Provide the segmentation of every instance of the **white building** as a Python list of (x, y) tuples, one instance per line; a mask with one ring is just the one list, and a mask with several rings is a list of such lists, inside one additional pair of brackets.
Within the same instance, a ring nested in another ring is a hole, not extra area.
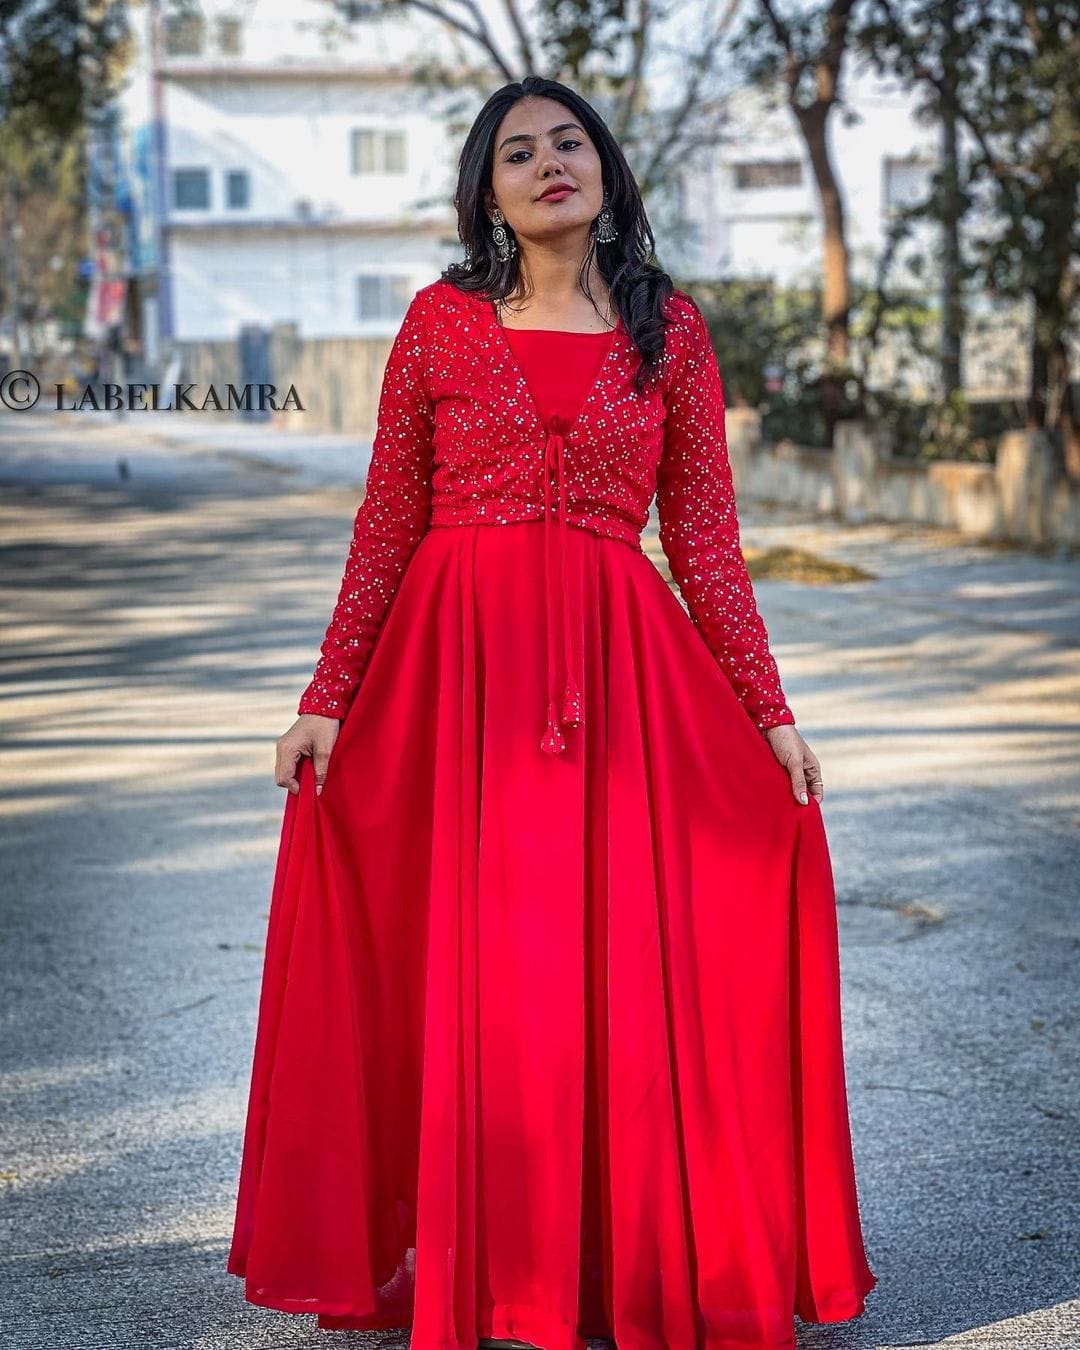
[[(162, 25), (159, 52), (165, 132), (163, 267), (169, 294), (163, 309), (164, 336), (186, 342), (235, 338), (244, 326), (292, 322), (304, 337), (387, 336), (395, 331), (408, 299), (460, 251), (452, 212), (446, 122), (430, 99), (419, 100), (412, 75), (418, 32), (383, 24), (358, 27), (351, 42), (325, 28), (333, 13), (328, 5), (307, 0), (286, 10), (275, 0), (259, 0), (239, 6), (202, 5), (202, 15)], [(130, 121), (150, 120), (152, 14), (148, 14), (142, 49), (125, 99)]]
[[(821, 279), (821, 214), (818, 192), (806, 146), (788, 107), (770, 106), (758, 90), (736, 90), (728, 102), (724, 144), (700, 156), (683, 181), (683, 211), (697, 238), (682, 253), (689, 273), (697, 277), (767, 277), (782, 285), (797, 285)], [(843, 110), (835, 108), (827, 125), (831, 159), (842, 197), (853, 276), (870, 283), (885, 240), (889, 220), (896, 209), (924, 197), (937, 161), (937, 131), (914, 123), (912, 96), (870, 75), (847, 70), (843, 82), (854, 117), (849, 124)], [(922, 244), (936, 251), (933, 232), (920, 225)]]
[[(184, 342), (237, 339), (244, 327), (289, 322), (306, 338), (393, 335), (409, 297), (460, 253), (451, 201), (461, 130), (450, 130), (438, 95), (418, 92), (413, 74), (424, 56), (466, 59), (436, 22), (370, 23), (331, 30), (332, 7), (317, 0), (202, 0), (201, 15), (164, 26), (160, 45), (165, 133), (164, 275), (168, 285), (164, 335)], [(754, 91), (741, 91), (730, 100), (730, 138), (691, 160), (681, 182), (679, 215), (697, 237), (674, 242), (655, 219), (664, 264), (694, 278), (767, 275), (783, 284), (814, 279), (820, 274), (820, 212), (804, 146), (785, 107), (769, 112)], [(914, 125), (910, 98), (865, 79), (851, 98), (861, 121), (846, 127), (838, 112), (830, 124), (834, 161), (843, 192), (855, 268), (869, 280), (892, 206), (923, 190), (934, 157), (933, 132)], [(145, 142), (150, 118), (151, 48), (146, 38), (125, 101), (129, 123)]]

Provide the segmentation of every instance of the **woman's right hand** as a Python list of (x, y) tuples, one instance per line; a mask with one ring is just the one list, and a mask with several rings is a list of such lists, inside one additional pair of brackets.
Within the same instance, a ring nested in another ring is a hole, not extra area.
[(309, 756), (313, 762), (317, 795), (321, 794), (331, 752), (342, 724), (338, 718), (313, 714), (302, 714), (288, 731), (277, 741), (275, 779), (277, 785), (285, 788), (297, 795), (301, 787), (295, 773), (301, 756)]

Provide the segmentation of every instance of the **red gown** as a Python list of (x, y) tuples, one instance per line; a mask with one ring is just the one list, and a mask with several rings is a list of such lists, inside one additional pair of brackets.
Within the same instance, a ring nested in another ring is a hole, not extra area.
[[(792, 1350), (795, 1319), (836, 1322), (860, 1315), (875, 1278), (864, 1255), (846, 1104), (834, 883), (820, 806), (798, 804), (761, 728), (792, 721), (742, 559), (723, 429), (722, 383), (701, 314), (681, 291), (672, 299), (662, 390), (634, 394), (629, 336), (503, 331), (484, 302), (440, 280), (416, 295), (388, 361), (369, 476), (334, 616), (300, 710), (343, 718), (320, 797), (305, 758), (299, 796), (287, 796), (273, 891), (234, 1232), (227, 1265), (254, 1304), (317, 1316), (321, 1328), (411, 1328), (411, 1350), (472, 1350), (479, 1336), (514, 1337), (551, 1350), (584, 1350), (586, 1337), (612, 1337), (620, 1350)], [(637, 543), (650, 484), (657, 490), (662, 540), (690, 616)]]

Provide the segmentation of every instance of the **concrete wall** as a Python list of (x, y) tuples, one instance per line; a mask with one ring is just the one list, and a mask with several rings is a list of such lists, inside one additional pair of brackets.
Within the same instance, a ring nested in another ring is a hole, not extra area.
[[(370, 441), (375, 429), (379, 389), (392, 338), (368, 339), (334, 338), (300, 340), (294, 325), (282, 324), (271, 327), (269, 361), (272, 382), (277, 388), (279, 405), (293, 385), (305, 411), (280, 413), (277, 419), (283, 428), (300, 433), (345, 432)], [(224, 401), (228, 381), (239, 385), (241, 374), (236, 340), (182, 342), (177, 345), (182, 364), (182, 379), (198, 384), (192, 401), (200, 401), (211, 383)], [(211, 418), (230, 414), (200, 413)]]

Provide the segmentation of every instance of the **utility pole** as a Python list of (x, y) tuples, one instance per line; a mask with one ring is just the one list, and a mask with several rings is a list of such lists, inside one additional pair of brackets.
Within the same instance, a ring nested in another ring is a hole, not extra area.
[(21, 225), (19, 219), (19, 199), (17, 178), (14, 168), (9, 166), (4, 182), (5, 230), (8, 258), (8, 281), (7, 288), (11, 319), (11, 348), (10, 361), (11, 369), (21, 369), (23, 359), (20, 335), (20, 323), (19, 241), (21, 234)]
[(150, 83), (150, 103), (153, 129), (152, 142), (154, 220), (153, 229), (156, 276), (155, 298), (156, 322), (147, 324), (149, 341), (147, 356), (160, 370), (168, 363), (174, 336), (171, 269), (167, 218), (169, 209), (168, 192), (167, 133), (165, 90), (162, 63), (164, 50), (162, 0), (148, 0), (148, 36)]

